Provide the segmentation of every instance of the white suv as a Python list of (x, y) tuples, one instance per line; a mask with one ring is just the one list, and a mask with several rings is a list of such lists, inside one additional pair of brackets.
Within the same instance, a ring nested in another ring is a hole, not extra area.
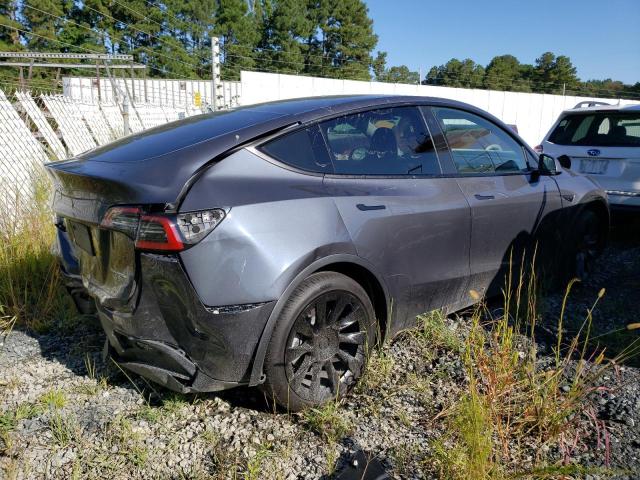
[[(594, 102), (583, 102), (574, 108), (563, 112), (544, 139), (541, 145), (535, 148), (539, 153), (543, 152), (557, 158), (563, 166), (572, 165), (573, 169), (587, 175), (607, 191), (611, 207), (616, 208), (631, 207), (640, 211), (640, 105), (614, 106)], [(589, 104), (583, 107), (583, 103)]]

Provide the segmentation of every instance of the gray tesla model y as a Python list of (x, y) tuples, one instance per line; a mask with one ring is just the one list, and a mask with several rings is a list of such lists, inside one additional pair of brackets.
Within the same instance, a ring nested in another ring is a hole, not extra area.
[(61, 265), (70, 291), (82, 311), (96, 310), (107, 337), (106, 352), (123, 367), (180, 392), (215, 391), (239, 385), (260, 385), (281, 404), (295, 411), (345, 394), (363, 373), (371, 346), (414, 324), (415, 315), (436, 309), (454, 311), (473, 303), (468, 291), (499, 292), (510, 259), (535, 244), (542, 245), (540, 254), (566, 274), (584, 274), (605, 244), (609, 218), (606, 196), (591, 180), (561, 167), (552, 157), (537, 155), (514, 131), (484, 111), (453, 101), (426, 97), (344, 96), (287, 100), (194, 117), (132, 135), (68, 161), (47, 165), (55, 185), (54, 203)]

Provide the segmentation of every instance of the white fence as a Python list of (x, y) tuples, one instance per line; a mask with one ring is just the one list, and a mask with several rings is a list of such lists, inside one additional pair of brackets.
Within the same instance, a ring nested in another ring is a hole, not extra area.
[[(136, 78), (132, 79), (116, 78), (114, 82), (120, 92), (128, 92), (135, 101), (173, 108), (182, 108), (188, 111), (201, 109), (212, 104), (212, 86), (211, 81), (199, 80), (151, 79)], [(63, 77), (63, 95), (73, 99), (91, 102), (104, 101), (114, 101), (113, 85), (108, 78), (85, 77)], [(220, 108), (233, 108), (238, 106), (241, 95), (241, 82), (229, 81), (223, 81), (219, 91), (216, 106)]]
[[(617, 100), (582, 97), (455, 88), (421, 85), (396, 84), (332, 79), (268, 73), (243, 71), (241, 75), (242, 91), (241, 104), (246, 105), (282, 99), (328, 95), (355, 94), (393, 94), (440, 97), (462, 101), (488, 111), (508, 124), (516, 125), (521, 136), (533, 146), (539, 143), (563, 110), (574, 107), (580, 101), (597, 100), (609, 103), (617, 103)], [(636, 104), (640, 102), (627, 100), (619, 100), (624, 104)]]

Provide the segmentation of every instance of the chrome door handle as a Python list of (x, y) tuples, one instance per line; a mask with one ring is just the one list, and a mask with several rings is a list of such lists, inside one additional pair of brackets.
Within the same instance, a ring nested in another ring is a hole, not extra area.
[(357, 204), (356, 206), (359, 210), (364, 211), (377, 210), (381, 210), (386, 209), (386, 205), (373, 205)]
[(490, 200), (495, 199), (495, 196), (493, 195), (487, 195), (475, 194), (474, 197), (478, 200)]

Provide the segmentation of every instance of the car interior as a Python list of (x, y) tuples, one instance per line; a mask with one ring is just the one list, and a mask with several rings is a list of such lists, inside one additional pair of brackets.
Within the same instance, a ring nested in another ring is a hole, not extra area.
[(320, 124), (330, 150), (336, 173), (350, 174), (394, 175), (419, 174), (440, 174), (435, 148), (417, 109), (413, 108), (393, 108), (391, 109), (370, 111), (339, 118)]

